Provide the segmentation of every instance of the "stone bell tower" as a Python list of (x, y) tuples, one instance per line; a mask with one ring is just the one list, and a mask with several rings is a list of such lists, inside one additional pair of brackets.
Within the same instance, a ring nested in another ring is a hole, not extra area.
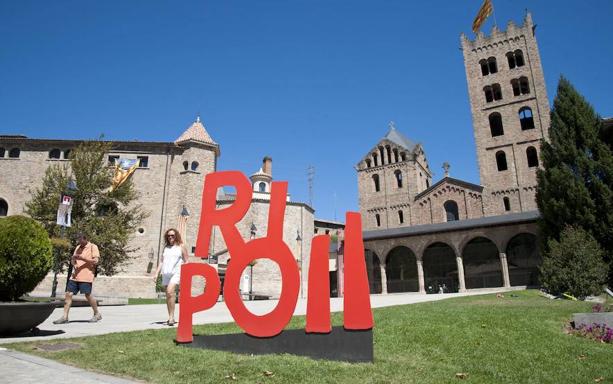
[(480, 175), (480, 183), (484, 186), (483, 197), (485, 214), (489, 216), (515, 212), (531, 211), (537, 209), (535, 198), (536, 186), (536, 171), (540, 165), (540, 140), (548, 137), (548, 129), (550, 122), (550, 110), (540, 56), (535, 35), (535, 27), (529, 12), (520, 27), (510, 21), (503, 32), (494, 27), (488, 37), (480, 31), (473, 41), (462, 33), (461, 41), (467, 80)]

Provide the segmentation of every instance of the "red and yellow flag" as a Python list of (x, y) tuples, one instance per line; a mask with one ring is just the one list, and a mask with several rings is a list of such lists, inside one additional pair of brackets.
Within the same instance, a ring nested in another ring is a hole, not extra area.
[(473, 22), (472, 27), (472, 31), (476, 34), (486, 19), (492, 14), (493, 10), (493, 6), (490, 0), (485, 0), (480, 8), (478, 13)]

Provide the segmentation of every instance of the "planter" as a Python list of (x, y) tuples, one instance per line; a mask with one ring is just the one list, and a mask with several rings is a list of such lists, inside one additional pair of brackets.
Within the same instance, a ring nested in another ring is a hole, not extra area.
[(4, 336), (20, 334), (31, 330), (47, 319), (51, 314), (55, 308), (57, 302), (0, 302), (0, 335)]
[(589, 326), (596, 324), (604, 324), (606, 327), (613, 328), (613, 312), (602, 312), (598, 313), (575, 313), (572, 317), (573, 327), (576, 328), (582, 324)]

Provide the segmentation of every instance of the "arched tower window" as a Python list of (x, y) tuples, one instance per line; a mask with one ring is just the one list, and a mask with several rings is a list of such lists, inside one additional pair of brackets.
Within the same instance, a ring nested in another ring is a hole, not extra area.
[(370, 168), (371, 166), (371, 161), (370, 159), (366, 159), (365, 161), (367, 168)]
[(535, 128), (533, 116), (531, 108), (527, 107), (522, 107), (519, 111), (519, 116), (521, 128), (523, 130), (533, 129)]
[(520, 49), (514, 51), (515, 61), (515, 63), (517, 67), (521, 67), (524, 66), (524, 62), (523, 53)]
[(49, 156), (48, 154), (49, 159), (60, 159), (61, 153), (62, 152), (58, 149), (53, 149), (49, 151)]
[(377, 227), (380, 227), (381, 225), (381, 221), (380, 216), (379, 214), (375, 214), (375, 218)]
[(402, 188), (403, 187), (402, 174), (400, 170), (396, 170), (394, 173), (398, 188)]
[(399, 155), (401, 155), (401, 161), (404, 161), (402, 162), (406, 161), (406, 154), (407, 153), (403, 152)]
[(399, 162), (399, 154), (397, 149), (395, 149), (397, 148), (393, 149), (394, 159), (396, 163)]
[(530, 93), (530, 89), (527, 77), (520, 77), (519, 81), (520, 89), (521, 94), (528, 94)]
[(183, 167), (185, 171), (187, 171), (189, 167), (189, 162), (187, 161), (185, 161), (181, 164), (183, 164)]
[(482, 75), (485, 76), (489, 75), (489, 69), (487, 60), (483, 59), (479, 61), (479, 62), (481, 69)]
[(512, 79), (511, 82), (512, 87), (514, 96), (524, 95), (530, 93), (530, 89), (527, 77), (521, 77), (518, 79)]
[(4, 199), (0, 199), (0, 217), (2, 217), (7, 216), (8, 212), (8, 204)]
[(374, 174), (372, 177), (374, 184), (375, 192), (379, 192), (380, 191), (380, 187), (379, 176), (378, 174)]
[(392, 163), (392, 159), (391, 150), (390, 146), (386, 146), (388, 160), (388, 164), (391, 164)]
[(510, 203), (510, 201), (508, 197), (504, 197), (503, 199), (503, 203), (505, 211), (507, 211), (507, 212), (511, 210)]
[(508, 58), (509, 69), (515, 69), (513, 68), (524, 66), (524, 62), (523, 53), (522, 51), (518, 49), (513, 52), (509, 52), (506, 54), (507, 60)]
[(489, 72), (491, 74), (497, 73), (497, 65), (496, 58), (494, 57), (491, 57), (487, 60)]
[(512, 88), (514, 97), (515, 96), (519, 96), (521, 93), (520, 94), (519, 80), (517, 79), (513, 79), (510, 81)]
[(451, 221), (455, 221), (459, 220), (458, 207), (457, 203), (453, 200), (449, 200), (444, 203), (444, 207), (446, 214), (446, 220), (447, 222)]
[(501, 100), (502, 98), (502, 93), (500, 84), (493, 84), (492, 87), (493, 92), (493, 96), (494, 100)]
[(14, 148), (9, 151), (9, 158), (19, 158), (20, 156), (20, 149), (18, 148)]
[(533, 147), (531, 146), (526, 149), (527, 160), (528, 162), (528, 167), (538, 167), (539, 164), (537, 150)]
[(372, 154), (372, 155), (374, 163), (375, 168), (377, 165), (378, 167), (378, 155), (375, 153)]
[(481, 71), (483, 76), (488, 76), (486, 75), (497, 73), (497, 64), (496, 59), (495, 57), (491, 57), (487, 59), (488, 60), (483, 59), (479, 61), (480, 67), (481, 67)]
[(266, 183), (264, 182), (260, 182), (258, 185), (259, 192), (266, 192)]
[(505, 151), (498, 151), (495, 156), (496, 156), (496, 160), (497, 166), (498, 171), (504, 171), (508, 169), (507, 164)]
[(197, 171), (199, 164), (197, 161), (193, 161), (191, 164), (191, 170), (193, 171)]
[(379, 151), (381, 160), (381, 165), (384, 165), (385, 163), (385, 156), (384, 149), (383, 147), (379, 147)]
[(489, 115), (489, 119), (490, 129), (492, 137), (499, 136), (503, 135), (504, 133), (501, 115), (498, 112), (494, 112)]
[(398, 213), (399, 224), (403, 224), (404, 222), (404, 218), (403, 211), (401, 210), (399, 210)]
[(486, 102), (487, 103), (491, 102), (494, 100), (493, 91), (491, 86), (485, 86), (483, 89)]

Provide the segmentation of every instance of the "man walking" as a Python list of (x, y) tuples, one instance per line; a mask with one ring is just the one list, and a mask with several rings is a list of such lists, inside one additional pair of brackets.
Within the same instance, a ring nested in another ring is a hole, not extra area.
[(77, 234), (78, 245), (73, 254), (71, 261), (73, 268), (73, 272), (69, 279), (65, 295), (64, 315), (52, 323), (57, 324), (64, 324), (69, 322), (68, 317), (73, 295), (78, 293), (79, 291), (84, 294), (94, 313), (89, 322), (98, 322), (103, 318), (98, 310), (95, 298), (91, 295), (94, 276), (95, 267), (99, 260), (99, 251), (96, 245), (88, 241), (86, 234)]

